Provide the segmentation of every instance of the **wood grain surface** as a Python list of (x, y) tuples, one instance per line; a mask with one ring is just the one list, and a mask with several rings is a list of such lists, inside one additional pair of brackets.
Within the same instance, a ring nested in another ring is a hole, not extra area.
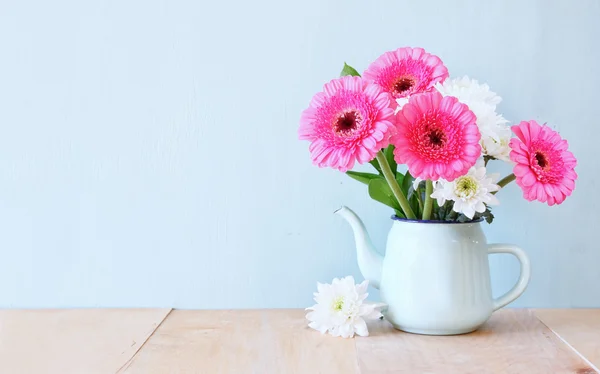
[(130, 364), (121, 372), (145, 374), (158, 373), (162, 374), (171, 373), (183, 374), (196, 373), (230, 373), (241, 374), (246, 373), (269, 374), (298, 373), (343, 373), (347, 374), (358, 373), (355, 351), (354, 340), (324, 336), (308, 328), (304, 316), (306, 312), (302, 310), (253, 310), (251, 311), (173, 311), (169, 317), (152, 336)]
[(505, 309), (495, 313), (485, 325), (474, 333), (457, 336), (424, 336), (404, 333), (396, 330), (386, 321), (381, 321), (368, 325), (371, 336), (367, 339), (355, 339), (360, 372), (364, 374), (385, 373), (428, 373), (495, 374), (499, 373), (508, 374), (590, 374), (596, 372), (556, 336), (528, 310)]
[(596, 372), (586, 358), (594, 364), (600, 357), (600, 310), (539, 310), (505, 309), (494, 314), (488, 323), (475, 333), (458, 336), (438, 337), (409, 334), (394, 330), (387, 321), (370, 321), (369, 326), (371, 336), (367, 338), (343, 339), (320, 334), (306, 327), (305, 310), (171, 311), (167, 309), (81, 309), (74, 310), (0, 310), (0, 374), (55, 373), (59, 374), (134, 373), (147, 374), (236, 373), (276, 374), (297, 373), (351, 374), (400, 373), (433, 374), (469, 373), (532, 374), (591, 374)]
[(536, 309), (535, 313), (538, 318), (572, 347), (587, 359), (596, 369), (600, 367), (600, 309)]
[(171, 309), (79, 309), (75, 310), (0, 310), (0, 374), (97, 374), (115, 373), (133, 356), (167, 315)]
[(345, 340), (322, 335), (306, 328), (303, 310), (225, 311), (174, 311), (149, 340), (139, 353), (122, 372), (127, 373), (303, 373), (436, 373), (445, 374), (449, 373), (558, 374), (587, 374), (595, 372), (584, 360), (527, 310), (507, 310), (496, 312), (484, 327), (475, 333), (460, 336), (440, 337), (409, 334), (394, 330), (387, 321), (374, 321), (369, 324), (371, 337)]

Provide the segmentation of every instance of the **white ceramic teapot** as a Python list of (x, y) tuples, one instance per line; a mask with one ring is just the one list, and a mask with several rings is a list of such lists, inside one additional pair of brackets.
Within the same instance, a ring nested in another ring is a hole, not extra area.
[[(374, 249), (364, 225), (358, 216), (346, 206), (335, 212), (348, 221), (353, 230), (356, 241), (358, 264), (362, 274), (374, 287), (380, 289), (382, 299), (388, 306), (384, 316), (395, 328), (409, 332), (433, 335), (448, 335), (468, 333), (475, 330), (488, 320), (492, 313), (517, 299), (527, 287), (530, 277), (530, 263), (523, 250), (513, 245), (505, 244), (488, 244), (480, 225), (481, 221), (464, 223), (404, 220), (393, 216), (393, 225), (389, 233), (385, 258)], [(509, 292), (497, 299), (492, 299), (488, 255), (495, 253), (509, 253), (515, 255), (521, 263), (521, 272), (518, 282)]]

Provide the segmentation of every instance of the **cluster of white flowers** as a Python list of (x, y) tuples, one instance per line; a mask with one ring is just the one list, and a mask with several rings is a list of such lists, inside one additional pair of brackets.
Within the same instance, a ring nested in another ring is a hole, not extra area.
[(477, 118), (477, 123), (481, 136), (482, 154), (488, 156), (493, 157), (500, 160), (509, 161), (509, 155), (510, 149), (508, 145), (511, 135), (510, 127), (507, 125), (508, 121), (496, 112), (496, 108), (502, 99), (494, 92), (490, 90), (488, 84), (480, 84), (478, 81), (465, 77), (453, 79), (448, 79), (443, 83), (436, 84), (436, 88), (443, 96), (454, 96), (461, 102), (467, 105)]
[(377, 319), (382, 316), (375, 304), (366, 303), (368, 281), (366, 280), (356, 286), (353, 276), (348, 276), (342, 279), (336, 278), (329, 284), (324, 284), (318, 283), (318, 292), (314, 293), (314, 299), (317, 304), (307, 309), (311, 311), (305, 317), (310, 321), (308, 326), (322, 333), (329, 333), (334, 336), (340, 336), (344, 338), (352, 337), (356, 334), (362, 336), (368, 336), (368, 330), (365, 320), (372, 319)]
[(481, 162), (471, 168), (468, 173), (450, 182), (442, 180), (436, 182), (431, 197), (437, 199), (438, 205), (443, 206), (447, 200), (454, 201), (453, 208), (455, 212), (463, 214), (470, 219), (474, 218), (475, 213), (483, 213), (486, 209), (486, 205), (498, 205), (499, 201), (492, 193), (497, 191), (501, 188), (495, 183), (498, 179), (498, 174), (493, 174), (487, 175), (485, 166)]
[[(495, 158), (506, 162), (510, 162), (509, 156), (510, 152), (509, 142), (512, 134), (507, 120), (501, 115), (496, 112), (497, 105), (502, 101), (501, 97), (491, 90), (487, 84), (481, 84), (476, 80), (466, 77), (449, 79), (444, 82), (436, 84), (436, 88), (443, 96), (454, 96), (461, 102), (467, 105), (476, 117), (476, 122), (481, 135), (480, 144), (482, 148), (482, 155)], [(443, 205), (448, 200), (454, 201), (453, 210), (464, 215), (470, 219), (474, 217), (475, 213), (484, 213), (487, 205), (498, 205), (499, 201), (493, 193), (501, 189), (496, 183), (499, 177), (494, 174), (488, 176), (482, 159), (466, 174), (450, 182), (441, 179), (434, 184), (434, 191), (431, 196), (437, 199), (439, 205)]]

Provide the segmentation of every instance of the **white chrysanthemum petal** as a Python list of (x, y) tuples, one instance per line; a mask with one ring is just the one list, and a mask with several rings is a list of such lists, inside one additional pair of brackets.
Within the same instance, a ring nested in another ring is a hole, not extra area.
[(438, 83), (435, 87), (443, 96), (454, 96), (461, 102), (467, 105), (471, 111), (475, 114), (478, 127), (481, 134), (480, 144), (482, 147), (483, 154), (498, 159), (506, 161), (510, 161), (508, 156), (510, 151), (508, 145), (511, 135), (510, 129), (507, 125), (508, 121), (496, 112), (496, 106), (501, 102), (501, 98), (494, 92), (490, 90), (488, 84), (481, 84), (477, 81), (466, 76), (461, 78), (448, 79), (442, 83)]
[(443, 189), (438, 189), (440, 190), (436, 190), (429, 196), (437, 200), (438, 205), (440, 206), (444, 205), (446, 200), (443, 193)]
[(368, 280), (356, 285), (352, 276), (342, 278), (335, 278), (331, 284), (318, 284), (318, 291), (315, 295), (315, 300), (317, 304), (311, 307), (307, 308), (308, 312), (306, 317), (309, 322), (309, 327), (321, 332), (327, 332), (334, 336), (352, 337), (356, 334), (363, 336), (367, 333), (365, 319), (375, 319), (380, 317), (381, 313), (377, 310), (375, 305), (366, 303), (365, 300), (367, 296)]
[(474, 218), (475, 210), (471, 205), (465, 205), (462, 210), (462, 212), (464, 215), (470, 219)]
[(455, 212), (463, 214), (471, 220), (476, 212), (483, 213), (486, 209), (486, 205), (495, 205), (499, 204), (498, 199), (491, 193), (499, 190), (499, 186), (494, 183), (497, 179), (497, 174), (487, 175), (485, 167), (479, 162), (469, 170), (467, 174), (458, 178), (451, 182), (444, 181), (440, 181), (436, 184), (435, 189), (431, 196), (437, 199), (440, 206), (448, 199), (454, 202), (453, 209)]
[(323, 334), (327, 332), (328, 331), (328, 327), (325, 325), (321, 325), (316, 322), (310, 322), (309, 325), (309, 327), (314, 329), (318, 331)]
[(331, 335), (335, 337), (340, 336), (340, 327), (342, 326), (333, 326), (329, 328), (328, 331)]
[(373, 307), (368, 313), (362, 314), (361, 315), (362, 318), (366, 320), (374, 320), (379, 319), (383, 316), (382, 314), (376, 305), (371, 304)]
[(358, 316), (364, 316), (368, 315), (374, 311), (375, 309), (375, 305), (373, 304), (362, 304), (359, 308)]
[(365, 280), (364, 281), (356, 286), (356, 290), (359, 294), (363, 294), (366, 293), (368, 286), (368, 282), (369, 281)]
[(418, 188), (421, 181), (423, 181), (424, 180), (418, 177), (416, 177), (413, 181), (412, 185), (414, 190), (418, 190), (416, 189)]
[(353, 337), (355, 332), (354, 330), (354, 326), (349, 324), (344, 324), (339, 327), (339, 332), (341, 337), (345, 338), (349, 338)]
[(364, 337), (369, 335), (368, 329), (365, 321), (361, 318), (354, 323), (354, 329), (357, 335), (362, 336)]

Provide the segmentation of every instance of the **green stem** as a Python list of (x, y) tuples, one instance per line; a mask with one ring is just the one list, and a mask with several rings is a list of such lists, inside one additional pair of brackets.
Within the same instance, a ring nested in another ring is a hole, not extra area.
[[(511, 182), (515, 180), (516, 178), (516, 176), (512, 173), (500, 180), (497, 184), (501, 189)], [(495, 194), (499, 191), (496, 191), (491, 194)]]
[(427, 180), (426, 183), (425, 195), (425, 199), (423, 211), (423, 220), (430, 220), (433, 206), (433, 200), (430, 195), (433, 193), (433, 183), (431, 180)]
[(383, 174), (394, 195), (398, 201), (405, 215), (409, 219), (416, 219), (416, 217), (410, 206), (408, 201), (399, 186), (383, 152), (379, 151), (376, 156), (380, 166)]

